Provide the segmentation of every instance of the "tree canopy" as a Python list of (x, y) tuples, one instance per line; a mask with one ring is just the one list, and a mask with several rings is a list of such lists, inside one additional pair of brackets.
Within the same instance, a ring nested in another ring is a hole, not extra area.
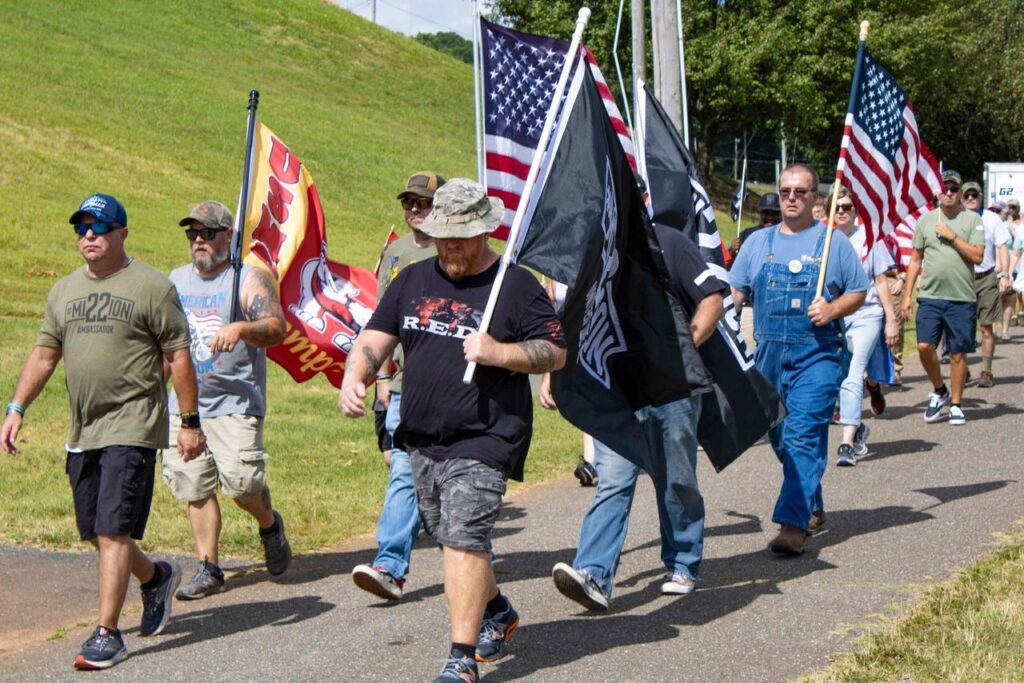
[(472, 42), (453, 32), (439, 32), (435, 33), (419, 33), (413, 38), (417, 41), (440, 52), (450, 55), (456, 59), (469, 64), (473, 63), (472, 48)]
[[(815, 0), (682, 0), (690, 123), (703, 149), (711, 149), (719, 139), (730, 139), (740, 131), (782, 131), (825, 170), (836, 163), (856, 56), (860, 21), (870, 20), (869, 49), (910, 95), (924, 140), (947, 167), (957, 168), (967, 175), (979, 177), (983, 162), (1020, 160), (1024, 150), (1024, 80), (1021, 76), (1024, 54), (1024, 0), (834, 0), (826, 4)], [(497, 18), (520, 30), (568, 38), (571, 33), (580, 4), (566, 0), (492, 0)], [(596, 3), (584, 39), (610, 78), (612, 73), (611, 47), (619, 3)], [(624, 68), (630, 63), (630, 2), (626, 3), (618, 53)]]

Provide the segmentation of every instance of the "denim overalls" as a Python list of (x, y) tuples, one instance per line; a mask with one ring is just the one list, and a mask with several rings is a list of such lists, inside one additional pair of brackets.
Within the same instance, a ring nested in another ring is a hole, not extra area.
[(812, 513), (823, 510), (821, 482), (828, 459), (828, 427), (844, 373), (845, 343), (840, 321), (833, 321), (822, 327), (816, 327), (807, 315), (808, 306), (814, 298), (825, 234), (824, 226), (809, 229), (821, 230), (814, 248), (812, 263), (803, 262), (798, 272), (793, 273), (790, 264), (774, 262), (774, 239), (780, 227), (771, 227), (767, 243), (768, 253), (752, 287), (755, 318), (754, 336), (757, 342), (755, 361), (757, 368), (776, 387), (788, 412), (783, 422), (771, 430), (769, 435), (774, 450), (782, 464), (784, 479), (773, 516), (774, 522), (807, 530)]

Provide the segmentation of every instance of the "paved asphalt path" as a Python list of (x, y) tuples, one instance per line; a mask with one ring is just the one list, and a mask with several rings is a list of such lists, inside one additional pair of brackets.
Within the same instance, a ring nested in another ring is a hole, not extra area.
[[(599, 617), (584, 612), (557, 592), (549, 576), (553, 564), (573, 558), (580, 521), (592, 494), (569, 478), (526, 489), (508, 499), (496, 535), (498, 581), (523, 617), (507, 658), (481, 668), (483, 680), (678, 681), (783, 681), (820, 669), (891, 607), (912, 600), (918, 588), (943, 579), (996, 546), (996, 536), (1024, 518), (1021, 397), (1024, 342), (998, 347), (996, 389), (968, 389), (964, 402), (968, 425), (926, 424), (921, 417), (928, 388), (914, 358), (903, 387), (890, 390), (885, 416), (871, 420), (871, 451), (856, 468), (829, 467), (824, 478), (828, 528), (810, 540), (805, 556), (779, 560), (765, 549), (776, 528), (770, 519), (782, 472), (768, 446), (760, 444), (719, 475), (702, 460), (700, 473), (708, 511), (705, 557), (698, 591), (686, 598), (662, 598), (657, 524), (649, 483), (642, 478), (610, 612)], [(260, 568), (236, 563), (229, 592), (193, 603), (178, 603), (164, 635), (147, 639), (138, 636), (139, 604), (134, 586), (124, 621), (131, 658), (99, 677), (120, 680), (300, 680), (431, 681), (446, 651), (447, 627), (439, 553), (422, 537), (415, 551), (405, 599), (388, 605), (353, 587), (350, 568), (373, 558), (373, 540), (366, 538), (318, 554), (297, 558), (291, 570), (275, 582)], [(82, 679), (70, 666), (96, 615), (94, 556), (0, 547), (0, 680)], [(567, 447), (567, 474), (575, 448)], [(831, 432), (833, 450), (838, 442), (838, 427)]]

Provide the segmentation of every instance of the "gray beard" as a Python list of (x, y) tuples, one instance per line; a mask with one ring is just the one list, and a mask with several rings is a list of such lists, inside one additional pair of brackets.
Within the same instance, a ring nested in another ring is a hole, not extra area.
[(229, 260), (229, 254), (226, 251), (222, 252), (216, 252), (210, 255), (202, 254), (193, 254), (193, 262), (196, 269), (201, 273), (207, 273), (215, 270)]

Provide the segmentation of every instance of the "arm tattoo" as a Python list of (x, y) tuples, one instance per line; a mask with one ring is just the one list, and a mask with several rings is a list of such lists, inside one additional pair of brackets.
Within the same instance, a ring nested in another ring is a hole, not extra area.
[(555, 355), (554, 347), (550, 342), (540, 339), (531, 339), (517, 344), (527, 356), (529, 364), (529, 373), (534, 374), (548, 372), (554, 367)]
[(260, 344), (271, 344), (276, 342), (275, 329), (280, 330), (279, 325), (286, 325), (282, 309), (270, 275), (261, 269), (257, 268), (252, 271), (246, 282), (247, 286), (253, 290), (250, 300), (245, 312), (247, 320), (251, 323), (248, 334), (253, 343)]
[(378, 357), (374, 350), (369, 348), (367, 345), (362, 348), (362, 353), (368, 364), (368, 366), (364, 372), (361, 380), (365, 385), (375, 376), (382, 363), (382, 359)]

